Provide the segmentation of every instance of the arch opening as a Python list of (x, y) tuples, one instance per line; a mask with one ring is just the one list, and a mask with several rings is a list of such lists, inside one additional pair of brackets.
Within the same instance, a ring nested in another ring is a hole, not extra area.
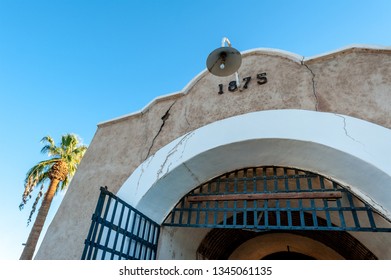
[(391, 232), (391, 224), (383, 219), (370, 205), (353, 195), (348, 188), (342, 186), (336, 182), (314, 173), (292, 168), (272, 166), (251, 167), (233, 171), (226, 173), (200, 185), (191, 191), (180, 200), (163, 222), (163, 226), (246, 229), (261, 230), (315, 230), (338, 231), (376, 231)]
[[(349, 186), (351, 192), (370, 204), (388, 220), (391, 216), (391, 195), (388, 190), (391, 183), (391, 173), (389, 161), (391, 157), (391, 151), (386, 147), (391, 140), (391, 131), (362, 120), (334, 114), (297, 110), (274, 110), (250, 113), (214, 122), (180, 137), (162, 148), (137, 168), (120, 189), (119, 196), (157, 222), (162, 223), (165, 218), (181, 197), (202, 183), (225, 172), (248, 166), (272, 165), (277, 166), (287, 166), (313, 172), (335, 180), (345, 186)], [(262, 129), (253, 129), (255, 123), (262, 123)], [(367, 137), (372, 134), (379, 135), (379, 138)]]
[[(234, 258), (266, 259), (270, 258), (291, 259), (378, 259), (375, 255), (362, 243), (347, 231), (382, 231), (391, 232), (391, 224), (386, 221), (367, 204), (351, 194), (348, 190), (337, 183), (317, 174), (301, 170), (283, 167), (268, 166), (246, 168), (226, 173), (198, 186), (181, 199), (164, 221), (163, 227), (205, 227), (211, 229), (202, 241), (197, 249), (197, 259), (225, 259)], [(264, 249), (258, 242), (253, 244), (246, 249), (241, 249), (248, 242), (265, 236), (270, 240)], [(290, 234), (283, 252), (281, 234)], [(341, 193), (339, 197), (330, 197), (326, 194), (336, 191)], [(268, 198), (255, 199), (256, 195), (261, 194), (273, 195)], [(380, 221), (383, 227), (376, 228), (375, 224)], [(285, 195), (283, 199), (279, 194)], [(275, 246), (269, 247), (274, 242)], [(278, 198), (272, 197), (276, 194)]]

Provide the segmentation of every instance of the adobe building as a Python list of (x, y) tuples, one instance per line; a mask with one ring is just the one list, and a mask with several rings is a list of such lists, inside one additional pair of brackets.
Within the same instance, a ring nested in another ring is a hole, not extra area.
[(141, 111), (99, 124), (96, 133), (63, 201), (45, 236), (35, 259), (331, 259), (391, 259), (391, 49), (366, 46), (353, 46), (311, 58), (277, 50), (257, 49), (244, 52), (239, 70), (240, 84), (238, 88), (234, 75), (219, 78), (205, 70), (193, 79), (182, 91), (155, 99)]

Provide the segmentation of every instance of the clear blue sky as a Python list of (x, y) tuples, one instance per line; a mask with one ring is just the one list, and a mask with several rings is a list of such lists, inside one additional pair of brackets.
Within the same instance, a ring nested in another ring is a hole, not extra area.
[[(227, 36), (234, 47), (241, 51), (256, 48), (276, 48), (308, 57), (338, 49), (353, 44), (368, 44), (384, 46), (391, 46), (391, 1), (383, 0), (287, 1), (261, 1), (199, 0), (195, 1), (131, 0), (57, 0), (0, 0), (0, 187), (0, 259), (18, 259), (31, 227), (26, 227), (27, 218), (31, 208), (32, 201), (20, 212), (18, 208), (22, 196), (24, 176), (29, 168), (45, 158), (40, 152), (41, 147), (40, 138), (50, 134), (57, 142), (61, 135), (70, 132), (78, 134), (88, 146), (95, 133), (97, 123), (139, 110), (156, 97), (181, 90), (192, 78), (205, 69), (205, 60), (210, 51), (220, 46), (222, 37)], [(61, 201), (62, 195), (57, 195), (52, 206), (51, 218)]]

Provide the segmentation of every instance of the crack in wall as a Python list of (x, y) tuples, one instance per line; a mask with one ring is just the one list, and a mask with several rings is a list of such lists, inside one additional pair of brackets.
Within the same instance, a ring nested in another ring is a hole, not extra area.
[[(158, 180), (161, 174), (162, 174), (169, 159), (169, 158), (177, 152), (179, 147), (183, 144), (183, 148), (181, 153), (178, 159), (181, 159), (186, 148), (187, 143), (190, 138), (194, 135), (194, 132), (188, 132), (187, 134), (183, 136), (183, 137), (168, 153), (165, 159), (157, 173), (157, 178)], [(167, 167), (165, 172), (166, 174), (169, 170), (172, 164), (171, 162)]]
[(187, 169), (191, 176), (192, 177), (199, 183), (197, 184), (201, 184), (202, 183), (199, 179), (191, 170), (184, 162), (183, 164), (186, 169)]
[(309, 72), (311, 73), (312, 77), (312, 82), (313, 94), (315, 98), (315, 110), (318, 111), (319, 109), (319, 101), (318, 96), (316, 92), (315, 79), (315, 74), (312, 70), (304, 61), (305, 57), (303, 56), (301, 63), (302, 65), (306, 67)]
[(343, 129), (345, 133), (345, 135), (353, 141), (360, 144), (365, 147), (365, 145), (353, 137), (348, 133), (347, 126), (346, 118), (342, 115), (335, 113), (334, 114), (334, 115), (342, 119), (343, 121)]
[(159, 136), (164, 126), (170, 115), (170, 111), (171, 109), (175, 104), (177, 100), (175, 100), (170, 106), (163, 116), (161, 117), (162, 123), (158, 131), (152, 140), (152, 142), (148, 150), (148, 152), (144, 160), (145, 161), (150, 155), (152, 149), (158, 136)]
[[(148, 161), (144, 161), (141, 165), (141, 173), (138, 179), (137, 183), (136, 190), (138, 190), (140, 183), (141, 177), (143, 176), (145, 169), (148, 169), (150, 163), (154, 157), (155, 156), (150, 156), (152, 157), (149, 157)], [(146, 165), (146, 168), (144, 168), (144, 165)]]
[(360, 200), (361, 200), (365, 203), (369, 204), (371, 206), (371, 210), (372, 210), (386, 220), (386, 221), (391, 222), (391, 214), (385, 207), (374, 200), (370, 195), (365, 193), (361, 190), (359, 190), (355, 189), (355, 190), (348, 186), (344, 186), (344, 188), (348, 189), (349, 191), (350, 192)]
[[(165, 159), (157, 173), (157, 178), (158, 180), (161, 174), (162, 174), (166, 164), (167, 164), (169, 158), (178, 150), (179, 146), (181, 146), (184, 142), (184, 145), (181, 154), (178, 159), (182, 158), (184, 152), (186, 148), (187, 142), (194, 133), (193, 130), (192, 132), (188, 132), (168, 153)], [(155, 156), (156, 155), (153, 155), (148, 158), (141, 164), (141, 168), (140, 175), (138, 178), (137, 182), (136, 191), (139, 188), (141, 179), (144, 175), (144, 171), (148, 169), (150, 164)], [(167, 167), (166, 169), (166, 173), (168, 172), (172, 164), (171, 162)]]
[[(169, 159), (175, 152), (177, 152), (178, 148), (184, 143), (184, 145), (181, 154), (178, 159), (182, 158), (184, 152), (186, 148), (187, 142), (187, 140), (195, 133), (193, 132), (188, 132), (168, 153), (165, 159), (157, 173), (157, 180), (163, 172), (163, 170)], [(141, 179), (144, 175), (144, 171), (149, 168), (149, 164), (150, 164), (154, 157), (154, 155), (152, 155), (144, 161), (141, 165), (141, 171), (137, 182), (136, 191), (139, 188)], [(171, 163), (167, 166), (166, 170), (166, 174), (168, 172), (170, 167), (171, 167), (172, 163)]]
[(184, 115), (186, 123), (188, 124), (188, 128), (192, 127), (191, 126), (189, 121), (187, 117), (187, 108), (185, 108), (185, 112)]
[(373, 210), (382, 217), (389, 222), (391, 222), (391, 213), (385, 207), (378, 203), (370, 197), (368, 196), (366, 196), (367, 199), (371, 201), (371, 204), (370, 202), (366, 202), (369, 203), (371, 205)]

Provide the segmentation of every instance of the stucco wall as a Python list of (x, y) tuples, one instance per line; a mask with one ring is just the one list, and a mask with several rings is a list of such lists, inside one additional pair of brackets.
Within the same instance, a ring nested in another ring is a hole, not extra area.
[[(220, 78), (213, 76), (205, 71), (198, 76), (181, 92), (155, 100), (140, 112), (100, 124), (92, 142), (49, 229), (37, 254), (36, 259), (80, 259), (86, 237), (99, 192), (99, 186), (108, 186), (109, 190), (116, 193), (135, 169), (151, 155), (165, 145), (182, 135), (213, 122), (246, 113), (274, 109), (298, 109), (338, 113), (369, 121), (387, 128), (391, 128), (390, 108), (391, 104), (391, 50), (368, 48), (351, 48), (310, 59), (305, 59), (299, 56), (271, 50), (253, 50), (243, 54), (243, 62), (239, 72), (241, 77), (253, 77), (246, 90), (231, 92), (227, 90), (228, 84), (234, 77)], [(256, 74), (267, 72), (268, 83), (261, 85), (256, 84)], [(219, 84), (223, 84), (225, 93), (221, 95), (217, 93)]]

